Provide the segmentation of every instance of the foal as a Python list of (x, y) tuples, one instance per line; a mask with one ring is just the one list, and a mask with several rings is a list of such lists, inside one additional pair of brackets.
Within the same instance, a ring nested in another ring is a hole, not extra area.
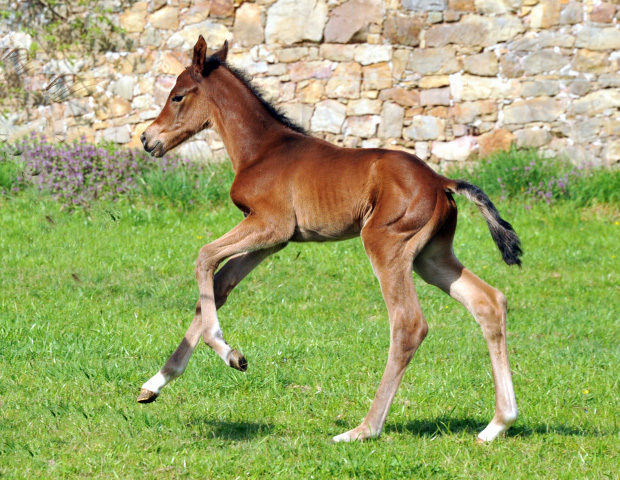
[[(412, 154), (382, 149), (344, 149), (308, 135), (261, 98), (241, 74), (226, 64), (228, 44), (208, 57), (206, 43), (201, 35), (194, 48), (192, 65), (180, 74), (162, 111), (141, 137), (145, 150), (157, 158), (203, 129), (212, 125), (223, 139), (236, 175), (229, 196), (245, 217), (234, 229), (200, 250), (195, 270), (200, 295), (193, 320), (183, 340), (161, 370), (143, 385), (138, 402), (153, 402), (164, 386), (182, 374), (200, 337), (230, 366), (245, 372), (247, 360), (224, 340), (216, 312), (236, 285), (265, 258), (292, 242), (344, 240), (360, 235), (388, 309), (390, 325), (390, 346), (386, 368), (368, 415), (357, 428), (334, 437), (335, 442), (361, 440), (379, 436), (395, 394), (408, 364), (427, 333), (428, 327), (421, 310), (412, 279), (412, 269), (428, 283), (435, 285), (463, 304), (481, 326), (490, 352), (496, 395), (496, 416), (478, 436), (479, 441), (491, 441), (517, 420), (517, 410), (506, 346), (506, 297), (465, 268), (454, 255), (452, 244), (457, 221), (457, 210), (452, 194), (461, 194), (478, 205), (507, 264), (520, 264), (521, 251), (518, 237), (510, 225), (503, 220), (487, 196), (474, 185), (440, 176)], [(217, 273), (218, 265), (228, 260)]]

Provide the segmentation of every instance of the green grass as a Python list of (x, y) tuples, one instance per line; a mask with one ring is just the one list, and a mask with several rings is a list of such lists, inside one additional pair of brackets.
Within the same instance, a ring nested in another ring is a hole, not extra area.
[(248, 357), (249, 371), (244, 374), (230, 369), (204, 344), (197, 349), (185, 374), (166, 388), (156, 403), (144, 406), (134, 402), (142, 383), (157, 371), (179, 343), (191, 320), (197, 295), (193, 271), (199, 247), (228, 231), (243, 217), (232, 205), (185, 210), (171, 205), (102, 204), (68, 215), (56, 203), (27, 195), (0, 198), (0, 478), (490, 478), (617, 478), (620, 467), (620, 346), (620, 211), (616, 205), (577, 209), (573, 203), (535, 204), (529, 212), (518, 202), (498, 202), (499, 210), (520, 234), (525, 252), (523, 270), (505, 267), (480, 214), (462, 199), (455, 251), (468, 267), (505, 293), (509, 299), (508, 341), (520, 418), (506, 436), (488, 445), (475, 445), (475, 437), (493, 416), (494, 400), (488, 351), (478, 326), (464, 308), (439, 291), (415, 279), (430, 331), (405, 375), (380, 440), (360, 444), (330, 445), (330, 437), (357, 426), (368, 410), (385, 365), (389, 339), (387, 316), (378, 285), (358, 240), (327, 244), (292, 244), (263, 263), (232, 293), (219, 315), (226, 339)]

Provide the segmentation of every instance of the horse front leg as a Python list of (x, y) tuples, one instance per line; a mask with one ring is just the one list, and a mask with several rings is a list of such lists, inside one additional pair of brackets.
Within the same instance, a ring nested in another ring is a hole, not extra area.
[[(227, 365), (242, 371), (247, 370), (247, 361), (239, 351), (231, 348), (224, 338), (217, 315), (218, 304), (222, 304), (229, 290), (238, 282), (237, 278), (242, 278), (253, 268), (252, 264), (257, 264), (268, 255), (284, 247), (290, 236), (277, 229), (278, 222), (264, 220), (254, 215), (249, 215), (240, 224), (221, 238), (202, 248), (197, 259), (195, 272), (200, 294), (203, 339), (222, 359)], [(216, 276), (215, 272), (219, 264), (227, 258), (246, 253), (250, 253), (245, 258), (251, 262), (240, 264), (235, 261), (237, 257), (231, 259), (222, 269), (223, 273)]]
[[(203, 329), (200, 300), (196, 304), (195, 316), (181, 343), (167, 361), (160, 371), (152, 377), (143, 385), (137, 401), (141, 403), (149, 403), (155, 400), (163, 387), (178, 377), (185, 371), (194, 350), (203, 334)], [(282, 249), (287, 244), (283, 244), (270, 248), (241, 254), (230, 259), (217, 273), (214, 280), (214, 289), (216, 308), (219, 309), (225, 302), (231, 291), (259, 264), (270, 255)], [(238, 359), (236, 363), (230, 366), (244, 371), (248, 364)]]

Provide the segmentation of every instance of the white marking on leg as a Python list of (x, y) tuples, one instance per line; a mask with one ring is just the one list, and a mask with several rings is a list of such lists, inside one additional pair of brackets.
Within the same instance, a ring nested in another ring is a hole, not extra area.
[(163, 387), (164, 387), (171, 381), (179, 376), (179, 375), (170, 376), (172, 375), (166, 375), (160, 371), (149, 379), (141, 388), (152, 392), (158, 395)]

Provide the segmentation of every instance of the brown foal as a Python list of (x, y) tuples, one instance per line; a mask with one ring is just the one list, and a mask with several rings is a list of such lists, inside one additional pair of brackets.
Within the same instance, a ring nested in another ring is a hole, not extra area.
[[(412, 277), (412, 269), (427, 282), (436, 286), (463, 304), (480, 324), (490, 352), (496, 395), (496, 412), (490, 424), (477, 436), (479, 441), (492, 441), (518, 418), (506, 344), (506, 297), (465, 268), (454, 255), (452, 246), (458, 214), (452, 194), (462, 194), (479, 207), (507, 264), (520, 264), (521, 251), (518, 237), (510, 225), (503, 220), (487, 196), (475, 185), (442, 177), (416, 157), (405, 152), (380, 149), (344, 149), (308, 135), (261, 98), (242, 74), (226, 64), (228, 43), (209, 57), (202, 35), (194, 47), (192, 65), (180, 74), (161, 113), (141, 136), (145, 150), (159, 157), (206, 127), (213, 126), (224, 142), (236, 175), (229, 196), (246, 217), (227, 234), (200, 249), (195, 270), (200, 295), (193, 320), (181, 344), (158, 373), (145, 383), (137, 401), (146, 403), (155, 400), (164, 385), (182, 374), (200, 337), (230, 366), (245, 372), (248, 363), (240, 352), (231, 348), (224, 339), (216, 313), (234, 287), (265, 258), (292, 242), (343, 240), (359, 235), (378, 281), (389, 313), (391, 340), (386, 368), (370, 410), (360, 426), (333, 438), (335, 442), (361, 440), (379, 436), (405, 369), (429, 330), (419, 304)], [(218, 265), (228, 260), (217, 273)]]

